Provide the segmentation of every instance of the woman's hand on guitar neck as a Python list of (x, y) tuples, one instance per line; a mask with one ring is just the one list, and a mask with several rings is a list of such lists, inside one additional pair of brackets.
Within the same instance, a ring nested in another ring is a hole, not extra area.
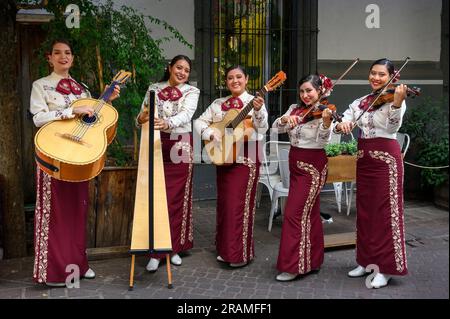
[(253, 108), (257, 111), (259, 111), (264, 103), (265, 102), (264, 99), (257, 94), (257, 98), (256, 96), (253, 100)]
[(88, 106), (82, 106), (78, 107), (75, 107), (72, 109), (72, 113), (76, 115), (83, 115), (87, 114), (90, 118), (94, 113), (94, 109), (92, 107)]

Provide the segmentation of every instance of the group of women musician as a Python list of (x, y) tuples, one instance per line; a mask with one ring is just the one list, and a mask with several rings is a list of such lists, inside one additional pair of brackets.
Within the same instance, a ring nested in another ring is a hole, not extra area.
[[(324, 260), (324, 242), (320, 211), (320, 192), (327, 178), (327, 158), (324, 148), (330, 139), (332, 131), (348, 135), (356, 126), (360, 129), (357, 158), (357, 231), (356, 268), (347, 274), (351, 277), (365, 276), (368, 265), (377, 265), (380, 269), (370, 284), (375, 288), (386, 286), (392, 275), (405, 275), (407, 271), (404, 231), (403, 200), (403, 164), (396, 135), (401, 125), (405, 109), (406, 85), (396, 86), (393, 100), (375, 108), (368, 108), (375, 96), (394, 77), (394, 66), (388, 59), (373, 62), (368, 77), (372, 93), (355, 100), (344, 113), (342, 122), (334, 124), (331, 110), (321, 103), (331, 92), (328, 78), (314, 74), (305, 76), (298, 82), (299, 102), (290, 106), (284, 115), (274, 121), (273, 127), (289, 136), (291, 146), (289, 154), (290, 183), (283, 223), (277, 263), (277, 281), (290, 281), (308, 274), (318, 272)], [(262, 97), (247, 93), (248, 74), (242, 66), (232, 66), (225, 71), (225, 84), (231, 95), (214, 100), (193, 124), (194, 128), (204, 140), (220, 143), (222, 136), (209, 125), (221, 121), (230, 109), (241, 109), (252, 101), (253, 109), (248, 115), (256, 132), (245, 142), (243, 154), (231, 165), (217, 166), (216, 259), (233, 267), (245, 267), (255, 258), (254, 237), (255, 197), (260, 168), (259, 141), (269, 127), (267, 111)], [(153, 128), (160, 130), (173, 252), (169, 261), (175, 265), (183, 264), (180, 255), (193, 247), (192, 185), (193, 180), (192, 118), (197, 108), (200, 90), (188, 83), (193, 64), (187, 56), (179, 55), (171, 60), (161, 81), (148, 87), (156, 92), (157, 115)], [(37, 194), (35, 216), (35, 246), (34, 281), (52, 286), (65, 286), (67, 264), (78, 265), (83, 278), (95, 278), (95, 272), (89, 268), (86, 254), (85, 233), (88, 205), (88, 182), (66, 182), (54, 179), (38, 168), (37, 175)], [(62, 120), (94, 112), (90, 107), (71, 109), (70, 103), (78, 98), (90, 96), (87, 89), (74, 80), (69, 73), (74, 57), (70, 44), (64, 40), (58, 40), (53, 43), (48, 55), (48, 60), (53, 70), (51, 74), (34, 82), (30, 102), (30, 108), (35, 125), (39, 127), (51, 121)], [(139, 126), (149, 120), (148, 102), (145, 98), (135, 124)], [(146, 268), (150, 272), (157, 271), (162, 255), (152, 254)], [(174, 147), (182, 153), (182, 160), (174, 162), (169, 155)], [(118, 86), (111, 97), (111, 101), (120, 96), (120, 90)], [(175, 140), (170, 138), (175, 134), (179, 137)], [(320, 116), (310, 116), (319, 112)]]

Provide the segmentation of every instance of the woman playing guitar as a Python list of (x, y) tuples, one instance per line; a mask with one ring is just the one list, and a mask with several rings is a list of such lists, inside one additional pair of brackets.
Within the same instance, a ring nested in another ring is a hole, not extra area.
[[(237, 158), (237, 162), (230, 165), (216, 166), (217, 176), (217, 217), (216, 238), (217, 260), (221, 262), (227, 262), (233, 267), (241, 267), (247, 265), (254, 257), (253, 225), (254, 221), (256, 187), (258, 179), (260, 163), (257, 153), (257, 136), (254, 136), (256, 141), (244, 142), (244, 153)], [(253, 96), (246, 91), (246, 86), (248, 82), (248, 76), (243, 67), (235, 66), (226, 69), (226, 85), (231, 94), (227, 97), (216, 99), (194, 123), (195, 129), (206, 140), (210, 140), (220, 143), (221, 135), (209, 127), (213, 122), (221, 122), (229, 109), (241, 109), (249, 103), (253, 103), (253, 110), (250, 111), (253, 127), (258, 129), (258, 133), (264, 134), (268, 128), (268, 114), (265, 108), (263, 98)]]
[[(66, 266), (71, 265), (78, 265), (82, 278), (95, 278), (95, 272), (89, 268), (86, 253), (85, 235), (88, 209), (88, 182), (70, 182), (54, 179), (37, 166), (37, 189), (35, 215), (35, 256), (33, 277), (36, 282), (44, 283), (50, 286), (66, 286)], [(70, 76), (69, 72), (74, 60), (72, 48), (67, 40), (55, 40), (51, 45), (47, 58), (53, 71), (49, 76), (36, 80), (33, 84), (30, 101), (30, 111), (33, 115), (33, 122), (38, 128), (51, 121), (63, 120), (86, 114), (92, 115), (94, 110), (88, 106), (73, 108), (69, 107), (72, 102), (80, 98), (90, 97), (90, 93)], [(119, 96), (120, 88), (116, 86), (110, 102)]]

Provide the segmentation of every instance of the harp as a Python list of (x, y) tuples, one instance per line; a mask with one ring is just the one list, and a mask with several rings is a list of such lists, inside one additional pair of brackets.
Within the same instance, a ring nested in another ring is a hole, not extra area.
[(157, 111), (155, 107), (155, 91), (148, 91), (148, 97), (149, 121), (142, 125), (137, 179), (132, 233), (130, 251), (131, 255), (130, 290), (133, 290), (134, 278), (134, 273), (135, 255), (141, 253), (165, 253), (167, 261), (168, 283), (168, 287), (172, 288), (170, 265), (170, 256), (169, 254), (172, 250), (165, 182), (160, 132), (154, 129), (154, 120), (157, 115)]

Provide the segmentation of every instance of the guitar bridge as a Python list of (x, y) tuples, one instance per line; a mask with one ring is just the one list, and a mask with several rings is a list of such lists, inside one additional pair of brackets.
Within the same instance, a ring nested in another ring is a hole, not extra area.
[(54, 134), (65, 139), (67, 139), (71, 141), (75, 142), (88, 147), (91, 147), (91, 145), (82, 140), (80, 137), (67, 133), (62, 134), (60, 133), (56, 133)]

